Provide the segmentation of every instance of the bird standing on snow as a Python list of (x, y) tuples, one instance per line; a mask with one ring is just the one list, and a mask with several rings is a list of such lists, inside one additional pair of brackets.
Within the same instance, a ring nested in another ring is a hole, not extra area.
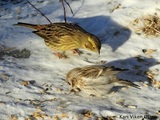
[(70, 23), (57, 23), (41, 25), (37, 25), (25, 23), (18, 22), (20, 23), (18, 23), (14, 25), (22, 26), (30, 28), (37, 30), (32, 32), (43, 38), (45, 42), (45, 44), (53, 50), (56, 51), (63, 51), (62, 53), (57, 52), (53, 53), (60, 58), (66, 57), (64, 51), (70, 50), (73, 50), (74, 53), (80, 54), (78, 50), (78, 48), (82, 48), (87, 49), (94, 52), (100, 53), (101, 45), (101, 43), (99, 39), (94, 35), (88, 32), (87, 32), (82, 28), (76, 24)]
[(126, 71), (126, 69), (122, 69), (113, 67), (100, 66), (96, 65), (91, 65), (93, 66), (88, 66), (75, 68), (68, 72), (68, 73), (66, 76), (66, 80), (68, 83), (68, 84), (72, 86), (74, 92), (80, 92), (86, 93), (89, 95), (98, 96), (102, 96), (106, 94), (111, 93), (113, 90), (114, 92), (114, 87), (123, 86), (129, 86), (139, 88), (139, 86), (129, 81), (125, 80), (118, 79), (116, 76), (119, 72), (124, 71)]

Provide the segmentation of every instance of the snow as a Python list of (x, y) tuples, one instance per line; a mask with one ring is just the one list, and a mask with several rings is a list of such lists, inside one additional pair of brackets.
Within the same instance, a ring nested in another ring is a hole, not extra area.
[[(82, 110), (91, 110), (96, 115), (91, 119), (97, 119), (96, 117), (116, 116), (116, 120), (126, 119), (127, 120), (132, 118), (121, 118), (123, 117), (131, 115), (135, 116), (154, 115), (158, 116), (157, 112), (160, 110), (160, 90), (154, 86), (144, 86), (143, 83), (149, 83), (144, 73), (147, 69), (153, 71), (156, 69), (160, 70), (160, 65), (156, 63), (160, 61), (160, 52), (159, 48), (160, 44), (159, 37), (141, 35), (137, 35), (130, 27), (130, 23), (137, 18), (150, 14), (159, 13), (160, 7), (159, 8), (160, 0), (145, 0), (141, 1), (137, 0), (78, 0), (70, 1), (68, 0), (74, 12), (74, 18), (66, 4), (67, 18), (69, 22), (77, 23), (86, 30), (98, 36), (102, 42), (101, 55), (84, 50), (84, 54), (79, 56), (68, 53), (69, 59), (60, 59), (54, 56), (52, 50), (45, 45), (43, 39), (33, 34), (31, 30), (27, 28), (12, 26), (18, 22), (24, 22), (38, 24), (45, 24), (49, 22), (42, 16), (31, 6), (22, 0), (15, 0), (20, 3), (14, 3), (11, 0), (7, 2), (4, 0), (0, 0), (0, 45), (4, 45), (10, 47), (14, 47), (17, 49), (23, 49), (25, 48), (31, 51), (31, 56), (25, 59), (16, 58), (9, 56), (3, 56), (3, 60), (0, 60), (0, 120), (7, 120), (12, 116), (16, 116), (19, 120), (23, 120), (30, 117), (35, 112), (41, 109), (46, 115), (45, 119), (49, 119), (49, 117), (56, 119), (55, 116), (57, 116), (64, 120), (71, 119), (76, 120), (83, 119)], [(83, 97), (77, 94), (68, 94), (68, 92), (71, 88), (65, 80), (66, 73), (73, 68), (88, 65), (99, 64), (104, 60), (107, 64), (129, 69), (131, 71), (118, 75), (125, 79), (130, 80), (141, 86), (141, 89), (130, 88), (107, 96), (107, 98), (100, 98), (84, 96)], [(63, 11), (61, 3), (56, 0), (33, 0), (32, 3), (39, 9), (53, 22), (63, 22)], [(156, 49), (157, 51), (151, 54), (152, 58), (142, 52), (142, 49)], [(130, 108), (122, 106), (116, 103), (121, 100), (125, 100), (124, 104), (127, 105), (138, 106), (135, 108)], [(139, 55), (143, 57), (144, 62), (138, 62), (135, 56)], [(159, 82), (160, 77), (159, 72), (155, 79)], [(28, 81), (29, 85), (20, 84), (24, 81)], [(136, 70), (134, 66), (139, 66), (141, 69)], [(67, 116), (61, 117), (64, 112)], [(114, 8), (119, 5), (119, 8), (115, 9)]]

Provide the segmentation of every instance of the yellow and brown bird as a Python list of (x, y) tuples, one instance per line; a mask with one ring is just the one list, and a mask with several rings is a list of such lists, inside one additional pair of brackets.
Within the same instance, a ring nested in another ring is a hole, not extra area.
[(66, 76), (66, 80), (68, 83), (68, 84), (72, 86), (72, 91), (77, 92), (81, 92), (88, 95), (99, 96), (104, 96), (115, 91), (115, 88), (122, 87), (122, 86), (129, 87), (129, 86), (139, 88), (139, 86), (131, 82), (131, 81), (119, 79), (117, 76), (117, 74), (123, 71), (126, 71), (126, 69), (122, 69), (113, 67), (110, 67), (98, 65), (89, 65), (91, 66), (78, 67), (73, 69), (68, 72)]
[[(55, 51), (54, 54), (60, 58), (65, 57), (66, 57), (65, 52), (65, 51), (69, 50), (73, 50), (74, 53), (78, 53), (79, 54), (78, 48), (87, 49), (91, 51), (96, 52), (100, 54), (101, 44), (99, 38), (92, 34), (84, 30), (83, 28), (76, 24), (70, 23), (56, 23), (40, 25), (39, 24), (35, 24), (23, 23), (19, 22), (16, 24), (14, 25), (22, 26), (34, 29), (36, 30), (32, 32), (43, 38), (45, 42), (45, 44), (53, 50)], [(62, 53), (58, 52), (56, 51), (63, 51)]]

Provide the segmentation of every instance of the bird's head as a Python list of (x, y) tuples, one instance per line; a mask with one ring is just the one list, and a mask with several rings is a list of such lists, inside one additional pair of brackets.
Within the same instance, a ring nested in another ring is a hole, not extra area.
[(77, 78), (79, 74), (76, 72), (78, 72), (82, 69), (78, 68), (76, 68), (67, 73), (66, 80), (71, 87), (72, 85), (72, 91), (77, 92), (81, 91), (79, 87), (78, 88), (79, 84), (78, 85), (79, 81), (78, 83), (79, 79)]
[(72, 87), (76, 86), (78, 79), (79, 81), (78, 77), (81, 72), (81, 68), (77, 67), (78, 68), (75, 68), (69, 71), (66, 76), (66, 80), (70, 86), (71, 85)]
[(74, 69), (69, 71), (66, 76), (66, 80), (70, 86), (71, 85), (73, 88), (75, 86), (76, 82), (76, 77), (77, 73), (76, 75), (77, 69), (78, 69), (80, 68), (76, 68)]
[(100, 40), (99, 39), (99, 38), (92, 34), (90, 34), (87, 36), (87, 40), (84, 42), (83, 47), (84, 48), (89, 50), (100, 54), (101, 44)]
[(67, 83), (71, 86), (74, 87), (74, 84), (72, 79), (69, 73), (66, 78)]

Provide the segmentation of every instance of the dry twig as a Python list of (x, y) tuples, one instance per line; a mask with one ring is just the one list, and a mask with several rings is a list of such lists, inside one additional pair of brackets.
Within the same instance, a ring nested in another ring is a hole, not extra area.
[[(72, 9), (68, 2), (65, 0), (60, 0), (60, 2), (62, 2), (63, 9), (64, 13), (64, 21), (67, 22), (66, 17), (66, 11), (65, 7), (64, 2), (67, 4), (70, 9), (70, 10), (74, 17), (74, 15)], [(43, 13), (37, 8), (28, 0), (27, 1), (28, 3), (39, 12), (42, 16), (46, 18), (47, 21), (51, 24), (53, 23), (46, 17), (44, 13)]]
[(28, 1), (30, 0), (27, 0), (28, 3), (39, 12), (42, 16), (46, 18), (47, 21), (51, 24), (53, 23), (46, 17), (44, 13), (43, 13), (38, 9), (30, 2)]
[(64, 14), (64, 18), (65, 22), (67, 22), (66, 17), (66, 11), (65, 7), (64, 2), (69, 6), (70, 10), (74, 17), (74, 15), (72, 9), (68, 2), (65, 0), (61, 0), (63, 8)]
[(64, 0), (61, 1), (62, 3), (64, 14), (64, 21), (67, 22), (66, 19), (66, 12), (64, 2)]
[(72, 9), (68, 2), (65, 0), (64, 0), (65, 2), (68, 6), (69, 7), (72, 14), (74, 16), (73, 10)]

